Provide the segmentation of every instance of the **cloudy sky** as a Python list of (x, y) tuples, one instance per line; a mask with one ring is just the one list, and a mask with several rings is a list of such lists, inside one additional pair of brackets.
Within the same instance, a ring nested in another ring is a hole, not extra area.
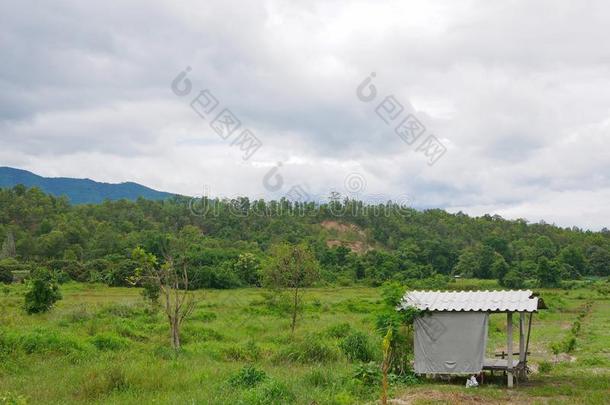
[[(370, 200), (388, 198), (409, 202), (417, 208), (439, 207), (476, 215), (489, 214), (595, 229), (610, 225), (610, 3), (603, 1), (348, 1), (104, 1), (96, 2), (3, 0), (0, 5), (0, 165), (22, 168), (42, 175), (87, 178), (107, 182), (135, 181), (157, 189), (189, 195), (210, 195), (280, 198), (296, 187), (311, 198), (326, 197), (332, 190)], [(426, 129), (411, 145), (396, 134), (395, 129), (409, 113)], [(232, 132), (224, 125), (227, 108), (241, 124)], [(176, 77), (189, 66), (185, 81)], [(373, 72), (375, 77), (358, 89)], [(261, 142), (254, 150), (252, 137)]]

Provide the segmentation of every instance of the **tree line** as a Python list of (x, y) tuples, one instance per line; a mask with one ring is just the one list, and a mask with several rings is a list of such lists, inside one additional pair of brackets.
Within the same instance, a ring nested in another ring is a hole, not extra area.
[[(284, 199), (277, 201), (251, 200), (247, 198), (194, 200), (184, 197), (176, 197), (163, 201), (109, 201), (95, 205), (71, 205), (66, 198), (47, 195), (38, 189), (18, 186), (0, 190), (0, 280), (7, 281), (24, 276), (37, 267), (47, 267), (58, 279), (105, 283), (112, 286), (128, 286), (140, 265), (132, 254), (137, 247), (163, 262), (164, 244), (169, 235), (187, 234), (185, 252), (189, 265), (187, 269), (190, 288), (227, 288), (262, 285), (262, 268), (276, 260), (277, 252), (284, 244), (306, 246), (320, 270), (320, 283), (347, 285), (357, 282), (378, 285), (388, 280), (413, 283), (432, 288), (453, 276), (493, 279), (510, 288), (521, 288), (527, 279), (544, 286), (558, 285), (561, 281), (593, 276), (606, 277), (610, 274), (610, 230), (596, 232), (575, 228), (563, 228), (545, 223), (528, 223), (525, 219), (509, 220), (496, 216), (471, 217), (462, 213), (451, 214), (439, 209), (420, 211), (391, 203), (371, 204), (335, 196), (327, 203), (295, 203)], [(320, 226), (325, 221), (348, 224), (360, 232), (340, 232)], [(366, 248), (355, 251), (349, 241), (356, 241)], [(329, 244), (329, 239), (337, 239), (339, 243)]]

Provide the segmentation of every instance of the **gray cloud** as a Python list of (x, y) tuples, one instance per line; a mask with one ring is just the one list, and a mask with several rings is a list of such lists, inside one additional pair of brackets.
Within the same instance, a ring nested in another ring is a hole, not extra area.
[[(374, 196), (411, 196), (417, 207), (441, 207), (476, 214), (489, 213), (599, 229), (610, 216), (610, 108), (610, 43), (605, 41), (610, 5), (602, 1), (578, 3), (565, 1), (513, 2), (316, 1), (303, 3), (274, 0), (255, 2), (218, 1), (200, 2), (141, 1), (85, 3), (76, 1), (40, 2), (8, 0), (0, 5), (0, 162), (48, 175), (89, 177), (103, 181), (137, 181), (166, 190), (197, 195), (205, 183), (218, 194), (278, 197), (294, 184), (305, 184), (313, 195), (327, 195), (331, 189), (342, 191), (345, 175), (356, 171), (367, 178), (367, 192)], [(263, 141), (263, 147), (249, 162), (242, 161), (240, 151), (218, 137), (188, 106), (193, 96), (178, 98), (169, 90), (170, 81), (188, 65), (195, 90), (207, 88)], [(423, 155), (404, 143), (373, 111), (378, 101), (390, 94), (419, 117), (449, 150), (435, 166), (428, 166)], [(356, 87), (370, 72), (376, 72), (377, 101), (366, 105), (355, 97)], [(262, 187), (262, 176), (280, 160), (286, 187), (273, 195)]]

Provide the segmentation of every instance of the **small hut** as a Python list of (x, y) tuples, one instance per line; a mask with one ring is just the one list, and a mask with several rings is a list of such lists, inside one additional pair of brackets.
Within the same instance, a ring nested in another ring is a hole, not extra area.
[[(420, 374), (477, 374), (485, 370), (506, 372), (508, 387), (513, 387), (513, 377), (526, 377), (527, 358), (533, 313), (545, 308), (543, 300), (528, 290), (520, 291), (412, 291), (405, 294), (398, 309), (401, 310), (411, 306), (424, 311), (424, 315), (416, 318), (414, 322), (414, 353), (415, 357), (414, 370)], [(490, 313), (507, 313), (507, 349), (492, 359), (485, 358), (489, 317)], [(513, 314), (519, 314), (519, 353), (513, 353)]]

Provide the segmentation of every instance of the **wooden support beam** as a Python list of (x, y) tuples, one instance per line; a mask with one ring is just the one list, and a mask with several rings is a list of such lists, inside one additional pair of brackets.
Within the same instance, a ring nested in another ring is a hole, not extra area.
[(525, 313), (521, 311), (519, 321), (519, 363), (520, 361), (519, 378), (525, 379), (525, 361), (526, 357), (525, 348)]
[(508, 311), (507, 316), (507, 375), (507, 384), (509, 388), (513, 388), (513, 369), (512, 365), (513, 355), (513, 334), (512, 313)]

